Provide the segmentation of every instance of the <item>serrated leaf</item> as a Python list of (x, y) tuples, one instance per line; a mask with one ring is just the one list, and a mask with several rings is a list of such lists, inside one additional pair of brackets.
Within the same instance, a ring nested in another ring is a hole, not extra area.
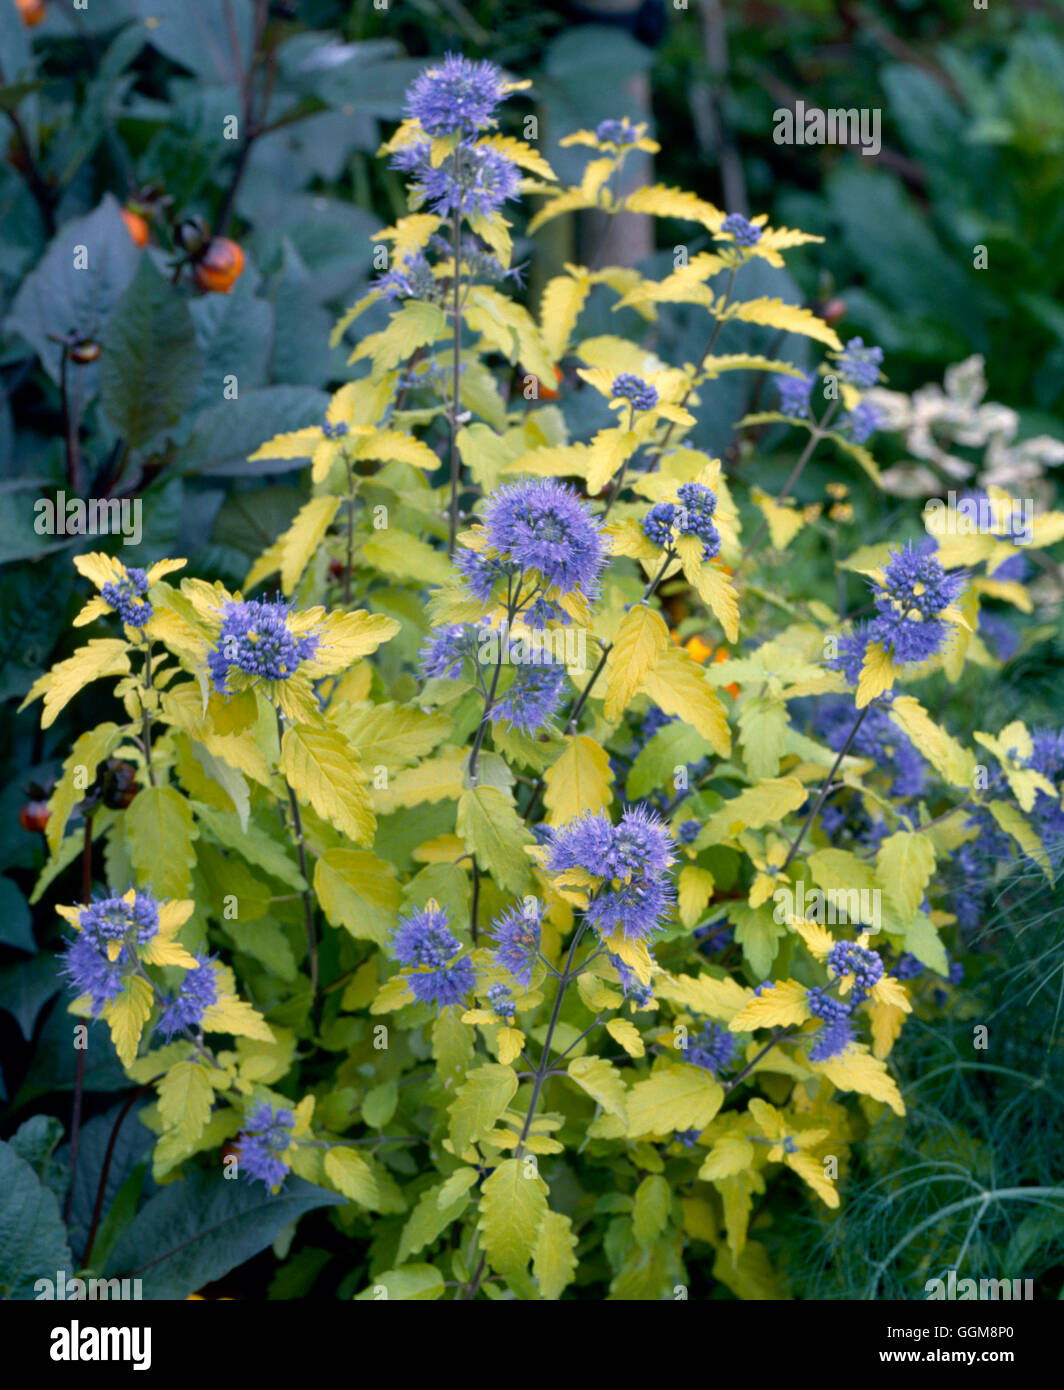
[(195, 828), (190, 805), (173, 787), (149, 786), (139, 792), (132, 808), (123, 818), (123, 828), (130, 859), (140, 884), (151, 887), (158, 897), (187, 897), (191, 889), (191, 868), (195, 861), (192, 841)]
[(702, 1069), (690, 1066), (667, 1066), (660, 1069), (647, 1079), (636, 1083), (628, 1095), (628, 1135), (633, 1138), (653, 1134), (668, 1135), (675, 1131), (706, 1128), (720, 1109), (724, 1096), (722, 1087)]
[(1014, 839), (1024, 854), (1038, 864), (1050, 883), (1054, 883), (1054, 876), (1050, 859), (1038, 834), (1019, 811), (1009, 803), (992, 801), (987, 804), (987, 808), (1001, 829)]
[(525, 846), (533, 843), (533, 838), (518, 816), (511, 800), (496, 788), (482, 785), (463, 792), (458, 804), (457, 830), (467, 849), (476, 855), (478, 862), (505, 891), (519, 896), (528, 882), (529, 861), (524, 851)]
[(460, 1155), (493, 1126), (516, 1093), (518, 1086), (517, 1076), (511, 1067), (488, 1063), (469, 1073), (457, 1092), (450, 1108), (450, 1135), (456, 1154)]
[(671, 1203), (671, 1187), (662, 1175), (652, 1174), (644, 1178), (636, 1189), (632, 1214), (633, 1232), (637, 1243), (644, 1248), (652, 1246), (667, 1228)]
[(855, 700), (858, 709), (863, 709), (874, 699), (892, 688), (897, 674), (891, 657), (881, 644), (869, 641), (866, 647), (858, 684)]
[(745, 829), (779, 824), (807, 799), (808, 791), (794, 776), (764, 780), (757, 785), (742, 791), (710, 816), (695, 842), (696, 847), (708, 846), (730, 838)]
[(198, 1139), (210, 1116), (214, 1095), (207, 1069), (201, 1061), (185, 1060), (174, 1064), (160, 1082), (158, 1088), (158, 1108), (168, 1130), (173, 1131), (181, 1141), (190, 1145)]
[(573, 1279), (577, 1266), (576, 1251), (577, 1241), (570, 1218), (564, 1214), (548, 1210), (544, 1214), (537, 1233), (532, 1255), (532, 1270), (543, 1298), (552, 1301), (559, 1299), (564, 1289)]
[(420, 1263), (389, 1270), (375, 1276), (371, 1285), (356, 1296), (356, 1301), (432, 1301), (441, 1297), (445, 1291), (445, 1281), (441, 1272), (428, 1264)]
[(356, 843), (371, 843), (375, 834), (376, 822), (371, 803), (363, 784), (356, 755), (339, 731), (332, 728), (319, 729), (298, 724), (285, 730), (281, 746), (280, 768), (296, 795), (311, 805), (317, 813)]
[[(446, 1203), (441, 1203), (439, 1199), (444, 1190), (445, 1184), (439, 1184), (425, 1190), (408, 1218), (401, 1234), (396, 1258), (401, 1262), (435, 1242), (447, 1227), (460, 1216), (468, 1204), (467, 1189), (453, 1190)], [(472, 1173), (475, 1180), (475, 1170), (464, 1170)]]
[(621, 1073), (605, 1059), (597, 1056), (587, 1056), (572, 1060), (567, 1068), (569, 1077), (606, 1111), (626, 1120), (626, 1090)]
[(153, 991), (149, 982), (142, 976), (133, 976), (129, 980), (122, 994), (104, 1006), (101, 1016), (108, 1024), (115, 1049), (123, 1065), (128, 1066), (135, 1060), (143, 1027), (151, 1012), (153, 1001)]
[(809, 1064), (841, 1090), (852, 1090), (887, 1104), (899, 1116), (905, 1115), (905, 1107), (895, 1082), (883, 1061), (873, 1056), (861, 1046), (854, 1044), (837, 1059)]
[(729, 756), (731, 748), (731, 738), (725, 709), (716, 693), (706, 680), (704, 670), (682, 649), (670, 648), (661, 654), (653, 670), (648, 672), (640, 687), (665, 713), (678, 716), (704, 737), (721, 757)]
[(329, 849), (317, 861), (314, 872), (314, 890), (322, 909), (331, 924), (344, 927), (354, 937), (373, 941), (384, 946), (395, 926), (401, 899), (401, 891), (392, 865), (368, 851)]
[(729, 1026), (732, 1032), (751, 1032), (758, 1028), (788, 1026), (802, 1023), (811, 1016), (808, 1006), (806, 986), (794, 980), (768, 982), (762, 994), (754, 997), (732, 1018)]
[(379, 1192), (371, 1167), (357, 1151), (348, 1147), (332, 1147), (326, 1151), (324, 1162), (325, 1177), (349, 1200), (369, 1209), (376, 1209), (379, 1202)]
[(903, 831), (899, 831), (882, 841), (876, 856), (877, 877), (891, 898), (909, 915), (917, 910), (924, 898), (935, 864), (935, 848), (927, 835)]
[(605, 1025), (610, 1036), (632, 1057), (639, 1058), (645, 1055), (645, 1046), (641, 1035), (638, 1030), (628, 1019), (612, 1019)]
[(713, 1181), (729, 1177), (739, 1173), (751, 1171), (754, 1164), (754, 1147), (748, 1140), (732, 1135), (726, 1135), (717, 1140), (699, 1170), (698, 1177), (700, 1181)]
[(605, 718), (612, 723), (620, 717), (669, 644), (668, 629), (660, 614), (643, 605), (637, 605), (626, 614), (615, 636), (605, 672), (607, 684), (604, 706)]
[(566, 738), (565, 747), (560, 757), (545, 773), (544, 803), (547, 809), (547, 824), (559, 827), (583, 812), (596, 812), (608, 806), (613, 798), (611, 788), (614, 777), (606, 751), (593, 739), (586, 735), (573, 735)]
[(109, 676), (127, 674), (130, 670), (127, 642), (119, 639), (93, 639), (69, 658), (60, 662), (36, 681), (19, 707), (20, 712), (41, 695), (45, 697), (40, 726), (47, 729), (73, 697), (89, 682)]
[(547, 1211), (545, 1184), (529, 1165), (519, 1159), (507, 1159), (501, 1163), (483, 1183), (479, 1227), (481, 1242), (491, 1268), (504, 1276), (518, 1273), (527, 1265), (534, 1251), (537, 1234)]
[[(105, 723), (80, 735), (63, 765), (63, 771), (49, 802), (50, 813), (46, 829), (46, 838), (53, 857), (57, 853), (71, 812), (94, 781), (97, 765), (108, 757), (124, 736), (114, 723)], [(85, 776), (80, 789), (74, 785), (79, 767), (84, 769)]]
[(767, 297), (738, 303), (729, 310), (729, 317), (741, 321), (778, 329), (812, 338), (839, 352), (842, 348), (842, 344), (834, 330), (820, 318), (808, 310), (799, 306), (786, 304), (780, 299)]

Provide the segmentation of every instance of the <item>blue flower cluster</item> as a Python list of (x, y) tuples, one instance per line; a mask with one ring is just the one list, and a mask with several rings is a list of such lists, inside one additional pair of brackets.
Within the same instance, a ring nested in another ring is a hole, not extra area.
[(827, 967), (837, 980), (852, 974), (854, 984), (850, 997), (854, 1007), (865, 1000), (876, 983), (882, 978), (884, 971), (882, 960), (878, 954), (852, 942), (840, 941), (833, 946), (827, 957)]
[(246, 674), (270, 681), (283, 681), (294, 675), (302, 661), (312, 659), (318, 650), (319, 637), (313, 633), (295, 636), (287, 626), (292, 605), (278, 601), (273, 603), (261, 600), (232, 601), (225, 603), (221, 629), (216, 645), (207, 655), (207, 664), (215, 689), (224, 695), (229, 693), (228, 679), (231, 668), (235, 667)]
[(603, 143), (612, 143), (619, 146), (634, 143), (638, 138), (638, 133), (629, 123), (626, 117), (622, 119), (606, 119), (600, 122), (596, 128), (595, 134), (597, 139)]
[[(851, 745), (853, 755), (872, 759), (878, 768), (890, 769), (894, 776), (890, 793), (896, 798), (906, 798), (920, 795), (924, 788), (926, 779), (926, 763), (907, 735), (895, 725), (884, 710), (873, 707), (868, 711)], [(854, 721), (852, 700), (842, 695), (825, 696), (818, 704), (814, 727), (830, 748), (837, 752), (845, 745)]]
[(737, 244), (744, 247), (752, 247), (760, 241), (762, 234), (762, 228), (752, 223), (744, 216), (738, 213), (732, 213), (725, 217), (721, 226), (722, 231), (731, 235)]
[(490, 986), (487, 991), (487, 1000), (499, 1018), (508, 1024), (512, 1024), (515, 1018), (515, 1005), (510, 989), (502, 983), (497, 983)]
[(598, 596), (600, 577), (605, 561), (601, 527), (575, 490), (550, 478), (503, 485), (489, 500), (483, 517), (489, 544), (503, 565), (511, 564), (521, 571), (535, 570), (563, 596), (578, 592), (591, 602)]
[(700, 1033), (690, 1040), (684, 1054), (684, 1060), (707, 1071), (716, 1077), (734, 1062), (737, 1048), (737, 1040), (735, 1035), (716, 1024), (706, 1023)]
[(882, 426), (885, 416), (881, 408), (872, 402), (863, 400), (855, 406), (854, 410), (843, 415), (840, 421), (840, 428), (844, 433), (848, 433), (855, 443), (863, 444)]
[(643, 521), (644, 534), (655, 544), (665, 549), (674, 543), (674, 533), (696, 535), (703, 541), (703, 560), (712, 560), (721, 550), (721, 538), (712, 519), (717, 505), (716, 495), (705, 485), (692, 482), (681, 485), (678, 491), (678, 503), (662, 502), (652, 507)]
[(539, 953), (545, 905), (537, 899), (527, 899), (520, 905), (509, 909), (493, 921), (488, 934), (495, 941), (494, 959), (496, 964), (507, 970), (521, 986), (527, 989), (530, 982), (532, 970)]
[(471, 135), (494, 124), (496, 108), (505, 97), (503, 75), (500, 69), (488, 61), (471, 61), (460, 55), (448, 53), (441, 64), (424, 70), (412, 83), (406, 95), (406, 115), (418, 123), (427, 134), (434, 137), (454, 134)]
[(636, 410), (645, 411), (653, 409), (658, 403), (659, 395), (656, 388), (633, 373), (623, 372), (616, 377), (611, 388), (611, 398), (621, 400), (628, 400)]
[(422, 671), (429, 677), (459, 679), (469, 662), (478, 663), (484, 651), (491, 651), (491, 665), (502, 658), (505, 670), (510, 671), (509, 682), (491, 705), (488, 716), (493, 724), (504, 720), (526, 734), (533, 734), (550, 725), (561, 708), (567, 686), (567, 667), (548, 647), (534, 645), (509, 633), (508, 629), (465, 623), (444, 627), (429, 637), (421, 651)]
[(149, 586), (145, 571), (140, 568), (126, 568), (121, 580), (104, 583), (101, 592), (102, 598), (121, 618), (125, 625), (141, 629), (152, 619), (154, 609), (145, 599)]
[(645, 941), (661, 930), (672, 906), (673, 892), (667, 873), (673, 861), (674, 842), (665, 824), (642, 807), (627, 808), (616, 827), (604, 812), (586, 813), (551, 831), (547, 840), (547, 871), (558, 874), (578, 868), (593, 878), (586, 917), (603, 938), (619, 932), (627, 939)]
[(347, 436), (349, 432), (349, 427), (346, 422), (342, 421), (332, 425), (327, 419), (322, 426), (322, 432), (326, 439), (338, 439)]
[(872, 580), (873, 600), (877, 614), (865, 624), (856, 624), (853, 632), (840, 638), (838, 656), (828, 661), (830, 666), (843, 672), (849, 685), (858, 683), (869, 642), (878, 643), (899, 667), (910, 667), (926, 662), (943, 653), (952, 639), (952, 623), (940, 615), (961, 595), (966, 583), (964, 574), (949, 574), (931, 551), (924, 547), (917, 549), (908, 541), (902, 550), (891, 550), (882, 585)]
[(208, 1008), (217, 1003), (218, 997), (217, 979), (209, 956), (196, 955), (197, 967), (187, 971), (177, 994), (162, 1001), (162, 1014), (156, 1026), (158, 1031), (168, 1039), (181, 1032), (199, 1027)]
[(776, 375), (773, 379), (780, 394), (780, 412), (792, 418), (804, 419), (809, 417), (811, 395), (817, 380), (817, 372), (813, 372), (797, 378), (789, 375)]
[(837, 356), (839, 375), (847, 382), (861, 389), (870, 389), (878, 382), (884, 355), (882, 348), (875, 346), (865, 346), (862, 338), (856, 337), (848, 341), (842, 353)]
[(447, 911), (431, 900), (425, 907), (400, 917), (391, 942), (397, 959), (412, 972), (406, 979), (411, 991), (419, 1002), (434, 1003), (439, 1006), (458, 1005), (474, 989), (475, 979), (472, 963), (467, 957), (457, 958), (462, 948), (461, 943), (450, 930)]
[(642, 1007), (650, 1003), (653, 997), (653, 993), (650, 986), (641, 982), (630, 967), (619, 957), (611, 953), (607, 953), (607, 958), (618, 974), (619, 980), (626, 999), (631, 998), (637, 1007)]
[[(121, 897), (98, 899), (79, 911), (79, 934), (70, 944), (61, 967), (76, 997), (89, 995), (93, 1015), (98, 1016), (106, 1004), (121, 994), (128, 976), (136, 965), (135, 946), (148, 944), (158, 933), (158, 905), (150, 894), (137, 892), (131, 904)], [(108, 947), (115, 942), (123, 943), (115, 959), (109, 959)]]
[(262, 1181), (269, 1190), (283, 1183), (289, 1169), (281, 1156), (290, 1148), (295, 1117), (293, 1111), (283, 1108), (275, 1109), (268, 1103), (261, 1103), (248, 1118), (245, 1127), (238, 1135), (236, 1142), (240, 1163), (249, 1181)]
[(808, 1054), (810, 1061), (827, 1061), (843, 1053), (854, 1040), (854, 1032), (850, 1017), (851, 1005), (845, 1001), (834, 998), (818, 987), (812, 987), (807, 992), (807, 1003), (813, 1016), (822, 1020), (824, 1025), (817, 1034)]

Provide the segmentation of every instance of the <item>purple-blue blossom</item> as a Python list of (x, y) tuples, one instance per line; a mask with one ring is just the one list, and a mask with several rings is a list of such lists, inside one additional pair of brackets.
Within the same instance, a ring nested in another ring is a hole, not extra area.
[(462, 949), (461, 943), (450, 930), (447, 912), (433, 900), (421, 908), (400, 917), (392, 939), (393, 948), (398, 961), (412, 972), (405, 979), (411, 991), (419, 1002), (436, 1004), (442, 1006), (459, 1004), (474, 987), (476, 978), (469, 958), (454, 959)]
[(624, 372), (616, 377), (611, 388), (612, 399), (629, 401), (636, 410), (644, 411), (653, 409), (657, 405), (659, 397), (657, 389), (635, 374)]
[(839, 373), (843, 380), (861, 389), (869, 389), (877, 384), (884, 355), (882, 348), (875, 346), (866, 346), (861, 337), (856, 337), (848, 341), (842, 353), (838, 354), (837, 361)]
[(809, 417), (811, 395), (817, 380), (817, 374), (812, 372), (807, 375), (796, 377), (781, 374), (774, 376), (773, 380), (780, 394), (780, 412), (792, 418), (804, 419)]
[(505, 563), (512, 563), (524, 570), (535, 570), (563, 595), (580, 591), (588, 600), (597, 597), (600, 576), (605, 560), (600, 525), (574, 490), (550, 478), (504, 485), (489, 498), (484, 517), (488, 543)]
[(149, 586), (145, 571), (140, 568), (126, 568), (121, 579), (103, 584), (101, 597), (120, 617), (125, 625), (142, 629), (153, 616), (153, 606), (145, 599)]
[(215, 689), (224, 695), (229, 693), (229, 673), (234, 667), (247, 675), (274, 682), (287, 680), (296, 673), (301, 662), (316, 656), (320, 639), (316, 633), (294, 634), (287, 625), (292, 605), (281, 601), (271, 602), (260, 600), (231, 600), (224, 605), (221, 630), (215, 646), (207, 655), (207, 664)]
[(293, 1111), (284, 1108), (274, 1109), (269, 1103), (262, 1103), (249, 1115), (244, 1129), (238, 1134), (236, 1142), (240, 1165), (249, 1181), (260, 1181), (271, 1190), (283, 1183), (289, 1169), (282, 1156), (290, 1146), (295, 1118)]
[(751, 222), (743, 215), (739, 213), (732, 213), (725, 217), (721, 225), (722, 232), (730, 234), (738, 245), (749, 248), (755, 245), (760, 241), (762, 234), (762, 228)]
[(417, 122), (428, 135), (439, 136), (455, 133), (472, 134), (493, 124), (496, 108), (505, 95), (503, 74), (497, 66), (487, 61), (473, 61), (449, 52), (442, 62), (424, 70), (409, 87), (406, 97), (406, 115)]
[(197, 967), (187, 971), (176, 995), (163, 999), (161, 1016), (156, 1026), (157, 1030), (168, 1039), (181, 1032), (201, 1026), (205, 1011), (218, 1001), (217, 979), (209, 956), (196, 955)]
[(543, 917), (546, 905), (535, 899), (526, 899), (521, 905), (510, 908), (492, 922), (488, 935), (495, 942), (494, 959), (497, 964), (508, 971), (526, 990), (530, 982), (532, 969), (539, 952)]

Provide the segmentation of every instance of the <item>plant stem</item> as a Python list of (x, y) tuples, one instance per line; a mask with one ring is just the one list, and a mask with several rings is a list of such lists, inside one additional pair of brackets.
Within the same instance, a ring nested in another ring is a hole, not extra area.
[[(518, 1143), (513, 1152), (514, 1161), (520, 1161), (532, 1126), (543, 1087), (550, 1071), (549, 1061), (551, 1045), (560, 1015), (563, 1000), (568, 985), (579, 972), (573, 972), (572, 967), (576, 951), (587, 924), (582, 921), (575, 932), (567, 954), (565, 966), (560, 978), (539, 1062), (533, 1077), (533, 1089)], [(474, 1300), (482, 1280), (486, 1257), (483, 1253), (466, 1295), (467, 1300)]]
[[(725, 321), (722, 316), (727, 308), (733, 291), (738, 269), (737, 265), (731, 268), (728, 282), (724, 292), (723, 301), (706, 345), (700, 357), (698, 370), (701, 371), (706, 361), (712, 352)], [(655, 450), (647, 471), (653, 472), (665, 451), (676, 427), (675, 421), (670, 421), (661, 442)], [(682, 410), (695, 388), (693, 383), (687, 390), (678, 404)]]
[[(450, 416), (450, 489), (449, 520), (449, 554), (453, 554), (456, 544), (458, 521), (458, 504), (461, 467), (457, 444), (461, 360), (461, 304), (460, 300), (461, 282), (461, 212), (456, 209), (453, 215), (452, 249), (454, 262), (453, 269), (452, 311), (453, 331), (452, 398)], [(460, 151), (455, 150), (456, 177), (460, 178)]]
[[(589, 699), (593, 688), (605, 667), (613, 647), (612, 642), (604, 647), (599, 660), (587, 683), (577, 699), (566, 723), (564, 731), (567, 736), (572, 734)], [(661, 567), (645, 588), (639, 603), (645, 603), (650, 599), (664, 576), (669, 566), (676, 558), (675, 552), (668, 548), (665, 553)], [(525, 811), (524, 819), (527, 824), (537, 808), (545, 787), (545, 780), (541, 775), (534, 788)]]
[[(141, 701), (142, 719), (142, 735), (143, 747), (149, 784), (153, 787), (157, 784), (152, 763), (151, 730), (151, 720), (146, 701), (143, 697)], [(143, 674), (143, 690), (145, 696), (152, 688), (151, 643), (146, 641)]]
[[(781, 502), (788, 497), (820, 441), (826, 436), (827, 427), (837, 407), (837, 402), (832, 402), (819, 421), (811, 430), (809, 439), (786, 482), (775, 500)], [(751, 539), (744, 548), (742, 554), (744, 559), (761, 538), (767, 528), (767, 519), (764, 519)]]
[(134, 1105), (152, 1087), (150, 1082), (143, 1085), (132, 1094), (125, 1103), (114, 1121), (102, 1164), (91, 1221), (81, 1262), (83, 1268), (89, 1267), (98, 1228), (100, 1222), (108, 1177), (118, 1136), (124, 1121)]
[[(78, 1165), (85, 1065), (85, 1048), (78, 1048), (72, 1101), (70, 1133), (70, 1183), (64, 1204), (64, 1219), (69, 1226), (71, 1214), (75, 1181)], [(87, 906), (91, 898), (92, 862), (92, 813), (85, 815), (82, 856), (81, 895), (82, 903)]]
[(344, 607), (349, 609), (351, 602), (352, 571), (353, 563), (354, 498), (355, 498), (353, 472), (351, 461), (347, 457), (348, 503), (346, 541), (346, 558), (344, 582)]
[[(294, 790), (286, 777), (285, 782), (288, 795), (291, 822), (300, 869), (306, 886), (300, 893), (303, 902), (305, 931), (308, 951), (313, 1006), (316, 1014), (320, 1007), (318, 943), (316, 934), (303, 826), (299, 804)], [(279, 739), (283, 739), (284, 728), (281, 712), (277, 709), (276, 714)]]
[(797, 854), (804, 839), (832, 788), (836, 773), (849, 750), (871, 706), (869, 703), (860, 711), (829, 773), (822, 786), (819, 794), (800, 829), (779, 872), (785, 872)]

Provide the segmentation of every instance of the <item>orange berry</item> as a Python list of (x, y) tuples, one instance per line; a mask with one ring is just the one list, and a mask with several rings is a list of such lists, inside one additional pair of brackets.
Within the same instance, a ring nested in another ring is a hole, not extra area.
[(43, 833), (50, 817), (50, 811), (47, 803), (42, 800), (29, 800), (19, 810), (19, 822), (26, 831)]
[(244, 264), (244, 252), (236, 242), (224, 237), (213, 237), (201, 257), (197, 261), (194, 268), (194, 276), (197, 284), (203, 291), (229, 293), (242, 272)]
[[(558, 399), (561, 394), (560, 390), (549, 388), (540, 381), (539, 390), (539, 394), (541, 399), (553, 400)], [(555, 375), (556, 383), (559, 387), (563, 378), (563, 374), (561, 368), (556, 365), (554, 369)]]
[(694, 660), (700, 664), (704, 663), (711, 653), (712, 649), (698, 636), (694, 636), (689, 639), (685, 645), (687, 651)]
[(120, 211), (121, 217), (132, 240), (139, 248), (147, 245), (149, 238), (149, 228), (146, 219), (139, 213), (128, 207), (122, 207)]
[(21, 15), (24, 24), (28, 27), (34, 27), (45, 19), (47, 10), (46, 0), (15, 0), (16, 7)]

